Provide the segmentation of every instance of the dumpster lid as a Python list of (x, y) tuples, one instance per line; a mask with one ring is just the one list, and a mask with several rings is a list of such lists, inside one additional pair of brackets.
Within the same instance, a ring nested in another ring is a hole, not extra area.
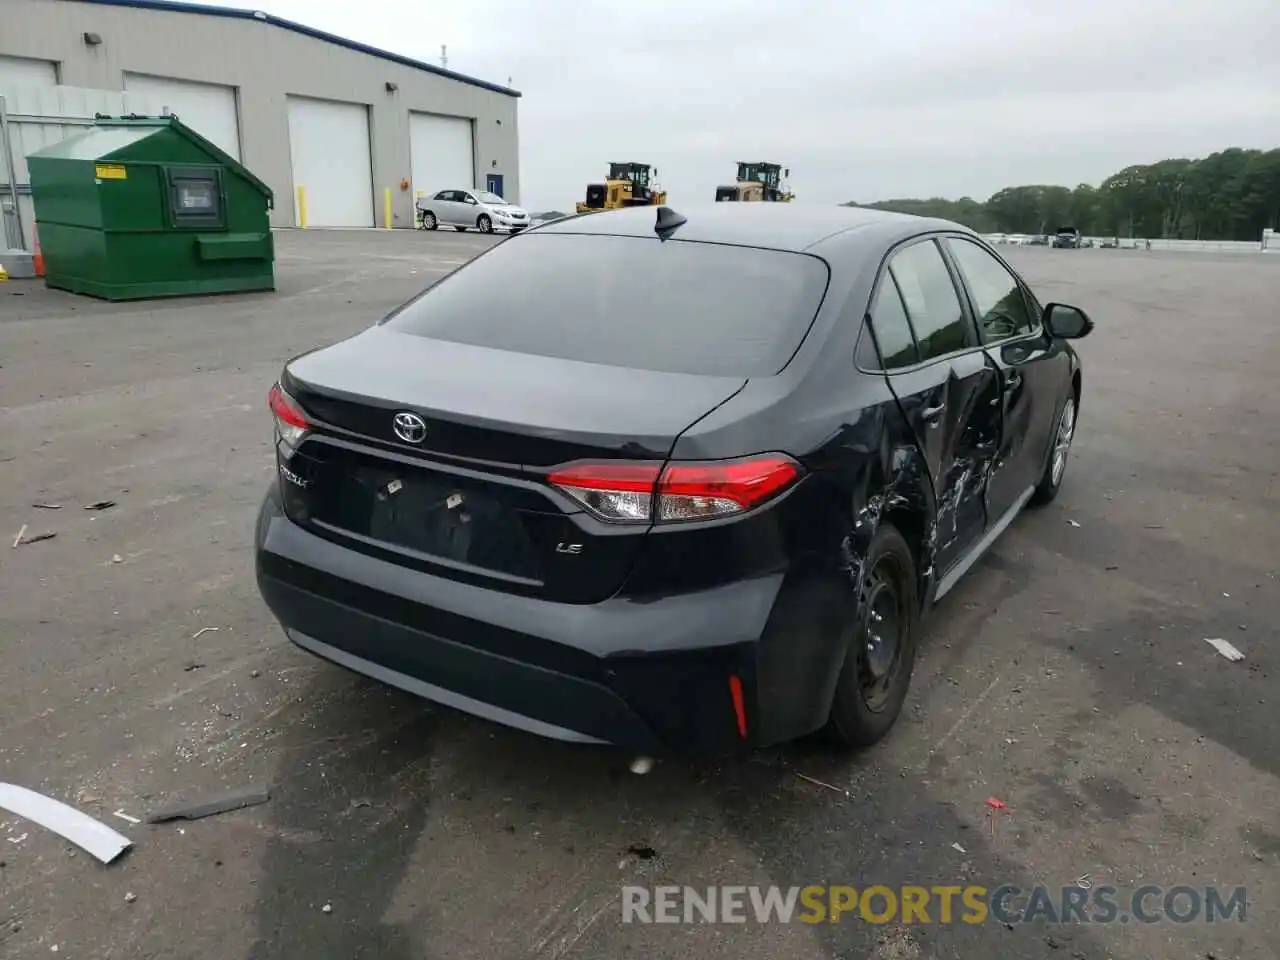
[(30, 154), (30, 158), (110, 161), (115, 154), (163, 130), (170, 130), (198, 146), (218, 162), (233, 169), (257, 188), (269, 199), (273, 200), (273, 191), (242, 164), (213, 143), (185, 124), (176, 115), (160, 116), (146, 116), (140, 115), (112, 116), (100, 113), (95, 116), (94, 126), (80, 134), (47, 146)]

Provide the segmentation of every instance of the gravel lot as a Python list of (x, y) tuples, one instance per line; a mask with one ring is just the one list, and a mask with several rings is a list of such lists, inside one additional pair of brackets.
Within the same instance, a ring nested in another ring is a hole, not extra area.
[[(887, 743), (855, 760), (804, 746), (702, 767), (661, 764), (646, 778), (628, 775), (625, 755), (546, 742), (431, 707), (313, 660), (287, 644), (255, 592), (250, 545), (254, 512), (272, 472), (265, 392), (289, 355), (356, 331), (490, 242), (474, 235), (368, 232), (280, 233), (277, 294), (112, 306), (15, 282), (0, 286), (0, 717), (0, 778), (68, 800), (133, 837), (137, 847), (106, 868), (51, 834), (0, 813), (0, 957), (229, 958), (776, 958), (1273, 958), (1280, 955), (1280, 713), (1280, 584), (1280, 415), (1275, 408), (1280, 257), (1024, 248), (1008, 252), (1044, 296), (1085, 306), (1099, 326), (1082, 345), (1085, 391), (1078, 439), (1062, 496), (1047, 510), (1025, 514), (933, 619), (904, 720)], [(1070, 926), (806, 924), (623, 925), (619, 901), (622, 884), (1068, 885), (1087, 873), (1092, 884), (1249, 887), (1247, 922)], [(156, 826), (126, 822), (165, 802), (259, 781), (275, 787), (269, 804), (192, 823)], [(1232, 664), (1203, 639), (1230, 639), (1247, 657)], [(985, 800), (994, 795), (1008, 804), (992, 837)], [(57, 538), (10, 548), (20, 526)]]

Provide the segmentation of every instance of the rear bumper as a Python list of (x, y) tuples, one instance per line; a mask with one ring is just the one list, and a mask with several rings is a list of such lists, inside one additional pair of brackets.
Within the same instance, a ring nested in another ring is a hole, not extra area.
[[(758, 649), (784, 576), (780, 574), (646, 602), (618, 598), (592, 605), (563, 604), (507, 594), (432, 576), (372, 557), (312, 534), (284, 517), (273, 490), (263, 502), (256, 530), (256, 572), (260, 592), (290, 639), (299, 647), (348, 669), (447, 706), (546, 737), (577, 742), (610, 744), (647, 753), (718, 753), (758, 744), (757, 726), (765, 727), (756, 699)], [(729, 676), (741, 678), (748, 736), (740, 736)]]

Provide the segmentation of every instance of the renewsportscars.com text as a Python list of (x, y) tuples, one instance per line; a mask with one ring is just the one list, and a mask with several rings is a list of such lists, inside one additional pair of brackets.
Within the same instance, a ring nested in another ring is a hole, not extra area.
[(1012, 884), (991, 888), (980, 886), (871, 886), (864, 888), (816, 885), (803, 887), (726, 886), (701, 888), (673, 886), (626, 886), (622, 888), (622, 919), (624, 923), (835, 923), (840, 922), (945, 924), (960, 923), (975, 925), (991, 921), (1006, 924), (1212, 923), (1230, 921), (1245, 922), (1247, 903), (1246, 889), (1143, 886), (1127, 891), (1105, 884), (1087, 890), (1078, 886), (1021, 888)]

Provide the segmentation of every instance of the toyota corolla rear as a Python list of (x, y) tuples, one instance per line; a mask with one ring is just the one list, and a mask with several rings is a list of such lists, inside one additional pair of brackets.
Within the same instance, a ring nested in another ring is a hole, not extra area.
[(371, 329), (290, 362), (271, 391), (278, 475), (262, 507), (257, 530), (257, 571), (260, 591), (292, 641), (327, 660), (449, 706), (546, 736), (646, 749), (717, 749), (757, 741), (757, 643), (769, 622), (788, 563), (785, 505), (805, 483), (805, 469), (783, 449), (743, 449), (730, 459), (696, 462), (669, 459), (680, 435), (710, 412), (729, 405), (750, 379), (775, 375), (796, 351), (822, 301), (828, 274), (823, 261), (802, 254), (717, 244), (533, 232), (497, 245)]

